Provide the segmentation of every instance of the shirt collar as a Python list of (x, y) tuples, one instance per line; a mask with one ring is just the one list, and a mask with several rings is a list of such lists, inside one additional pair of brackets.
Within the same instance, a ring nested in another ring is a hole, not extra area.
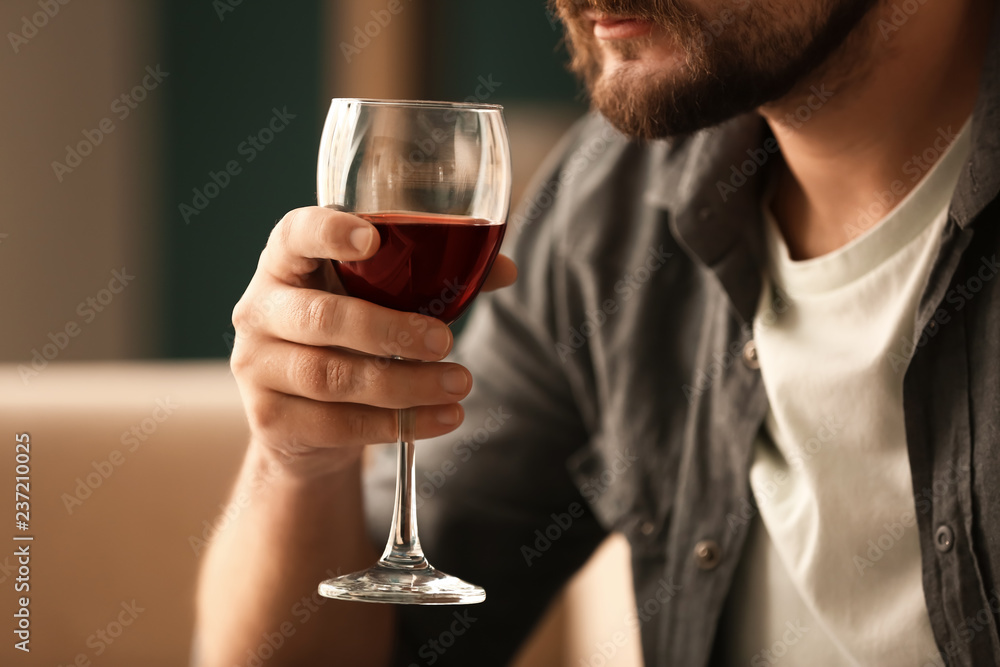
[[(726, 289), (732, 304), (746, 324), (752, 321), (760, 291), (760, 274), (765, 256), (759, 203), (766, 169), (776, 157), (776, 146), (766, 124), (758, 114), (752, 112), (686, 138), (659, 142), (653, 148), (654, 163), (645, 196), (647, 202), (669, 210), (673, 235), (686, 250), (713, 271)], [(775, 146), (770, 153), (763, 146)]]
[(969, 159), (963, 169), (952, 200), (951, 214), (960, 227), (964, 228), (995, 199), (1000, 191), (1000, 10), (994, 7), (990, 42), (980, 78), (980, 88), (973, 114), (971, 136), (972, 148)]

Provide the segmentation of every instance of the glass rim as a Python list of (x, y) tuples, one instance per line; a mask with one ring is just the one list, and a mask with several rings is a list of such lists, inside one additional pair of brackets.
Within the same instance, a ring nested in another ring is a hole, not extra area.
[(403, 100), (370, 98), (336, 97), (331, 99), (331, 105), (338, 102), (353, 102), (368, 106), (405, 107), (414, 107), (467, 110), (472, 111), (502, 111), (504, 106), (497, 104), (489, 104), (483, 103), (422, 100)]

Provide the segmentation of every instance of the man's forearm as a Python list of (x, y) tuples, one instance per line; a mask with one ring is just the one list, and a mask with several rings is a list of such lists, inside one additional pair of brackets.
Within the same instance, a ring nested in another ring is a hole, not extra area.
[(387, 665), (394, 611), (390, 605), (351, 603), (328, 600), (316, 594), (317, 583), (330, 576), (365, 568), (377, 558), (364, 530), (360, 461), (326, 478), (304, 481), (293, 479), (251, 445), (231, 500), (234, 516), (214, 538), (203, 563), (198, 594), (197, 667), (231, 667), (257, 663), (252, 656), (269, 665), (313, 665), (320, 664)]

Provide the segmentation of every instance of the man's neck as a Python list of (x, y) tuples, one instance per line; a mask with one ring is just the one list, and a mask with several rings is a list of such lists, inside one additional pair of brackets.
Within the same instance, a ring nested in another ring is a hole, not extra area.
[[(882, 218), (911, 191), (942, 154), (944, 145), (958, 132), (973, 111), (992, 18), (993, 0), (945, 0), (922, 3), (912, 15), (900, 9), (905, 3), (882, 3), (830, 63), (786, 98), (761, 109), (781, 148), (784, 164), (779, 168), (772, 208), (793, 258), (799, 260), (820, 256), (841, 247)], [(857, 50), (869, 52), (858, 59)]]

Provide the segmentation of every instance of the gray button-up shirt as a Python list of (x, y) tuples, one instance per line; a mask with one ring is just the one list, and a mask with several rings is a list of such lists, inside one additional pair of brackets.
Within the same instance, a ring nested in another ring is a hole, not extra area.
[[(431, 562), (447, 572), (485, 586), (488, 601), (475, 607), (400, 607), (398, 665), (505, 665), (552, 598), (610, 531), (621, 531), (631, 544), (638, 626), (646, 665), (710, 665), (719, 621), (746, 535), (747, 517), (755, 512), (748, 480), (752, 443), (769, 408), (750, 337), (764, 268), (760, 189), (778, 150), (763, 121), (754, 114), (676, 142), (634, 142), (617, 135), (599, 116), (588, 116), (564, 141), (510, 226), (518, 236), (513, 254), (522, 272), (516, 286), (480, 298), (457, 353), (476, 378), (464, 425), (457, 433), (417, 446), (421, 536)], [(1000, 351), (1000, 202), (1000, 43), (993, 39), (972, 124), (972, 151), (954, 194), (947, 225), (911, 331), (887, 362), (905, 368), (904, 413), (923, 564), (923, 587), (935, 638), (948, 665), (1000, 665), (997, 617), (1000, 607)], [(368, 479), (372, 539), (383, 545), (392, 497), (394, 465), (389, 451)]]

